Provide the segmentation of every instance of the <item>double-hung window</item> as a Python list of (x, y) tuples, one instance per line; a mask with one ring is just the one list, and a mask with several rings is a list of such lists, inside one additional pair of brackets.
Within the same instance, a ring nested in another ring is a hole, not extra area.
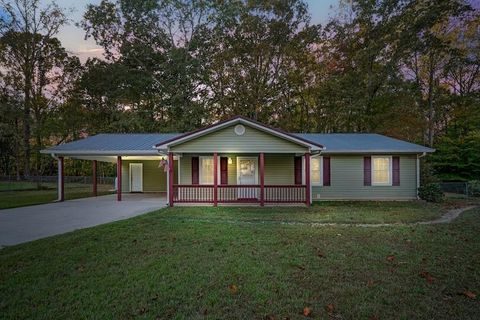
[(199, 157), (199, 168), (200, 184), (213, 184), (214, 182), (213, 170), (214, 166), (213, 157), (209, 156), (202, 156), (204, 157)]
[(322, 158), (320, 157), (312, 157), (310, 161), (310, 174), (311, 184), (314, 185), (321, 185), (322, 183), (321, 178), (322, 180), (322, 174), (321, 170), (322, 164)]
[(392, 186), (392, 157), (388, 156), (372, 156), (372, 185), (381, 186)]

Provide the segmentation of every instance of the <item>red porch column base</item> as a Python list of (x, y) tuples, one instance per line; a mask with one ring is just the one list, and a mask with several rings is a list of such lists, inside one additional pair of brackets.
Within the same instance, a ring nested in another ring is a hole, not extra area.
[(117, 156), (117, 201), (121, 201), (122, 199), (122, 160), (121, 156)]
[(218, 162), (218, 154), (215, 152), (213, 156), (214, 167), (213, 170), (214, 180), (213, 178), (214, 184), (214, 195), (213, 193), (214, 206), (217, 206), (218, 202), (218, 178), (217, 174)]
[(168, 194), (169, 198), (169, 206), (173, 208), (174, 192), (174, 187), (173, 189), (174, 181), (174, 160), (173, 153), (169, 151), (168, 158), (168, 186), (169, 190)]
[(309, 206), (310, 206), (311, 201), (310, 198), (311, 197), (310, 192), (310, 153), (306, 153), (305, 156), (305, 179), (306, 189), (305, 193), (306, 197), (306, 205)]
[(264, 187), (265, 183), (264, 176), (264, 153), (260, 153), (259, 161), (260, 173), (260, 205), (263, 206), (264, 206), (265, 199), (264, 194)]

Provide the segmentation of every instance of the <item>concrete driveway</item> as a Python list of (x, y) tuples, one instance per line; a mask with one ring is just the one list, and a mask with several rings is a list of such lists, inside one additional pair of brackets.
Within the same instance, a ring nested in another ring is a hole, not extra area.
[(73, 200), (32, 206), (0, 210), (0, 247), (13, 245), (89, 227), (132, 217), (158, 209), (166, 207), (167, 203), (165, 197), (158, 194), (123, 194), (121, 203), (116, 201), (116, 195), (111, 195)]

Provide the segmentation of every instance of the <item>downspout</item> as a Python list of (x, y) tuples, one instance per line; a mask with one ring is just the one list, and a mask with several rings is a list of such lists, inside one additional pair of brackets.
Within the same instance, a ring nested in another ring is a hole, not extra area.
[(416, 190), (417, 200), (421, 199), (419, 197), (418, 190), (420, 186), (420, 158), (424, 157), (426, 156), (426, 152), (424, 152), (420, 155), (421, 154), (417, 154), (416, 165), (416, 183), (417, 187)]

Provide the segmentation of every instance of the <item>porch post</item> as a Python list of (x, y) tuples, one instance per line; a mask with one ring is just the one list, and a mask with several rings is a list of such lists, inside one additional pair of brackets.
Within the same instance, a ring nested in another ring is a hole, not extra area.
[(64, 157), (58, 157), (57, 164), (58, 162), (58, 201), (64, 201)]
[(93, 160), (92, 167), (92, 174), (93, 192), (93, 196), (97, 197), (97, 160)]
[(174, 179), (174, 157), (172, 152), (168, 152), (168, 180), (169, 186), (168, 186), (169, 206), (173, 208), (173, 203), (174, 197), (173, 193)]
[(218, 202), (218, 193), (217, 195), (218, 189), (218, 176), (217, 172), (218, 164), (218, 154), (215, 152), (213, 156), (213, 164), (214, 166), (213, 171), (214, 177), (213, 182), (214, 180), (214, 192), (213, 196), (214, 206), (217, 206)]
[(311, 201), (310, 198), (311, 197), (310, 192), (310, 153), (306, 153), (305, 156), (305, 182), (306, 188), (305, 192), (306, 196), (306, 205), (309, 206), (310, 206)]
[(260, 170), (260, 205), (263, 206), (264, 206), (264, 153), (260, 153), (259, 162), (261, 163), (259, 164)]
[(121, 201), (122, 199), (122, 160), (121, 156), (117, 156), (117, 201)]

